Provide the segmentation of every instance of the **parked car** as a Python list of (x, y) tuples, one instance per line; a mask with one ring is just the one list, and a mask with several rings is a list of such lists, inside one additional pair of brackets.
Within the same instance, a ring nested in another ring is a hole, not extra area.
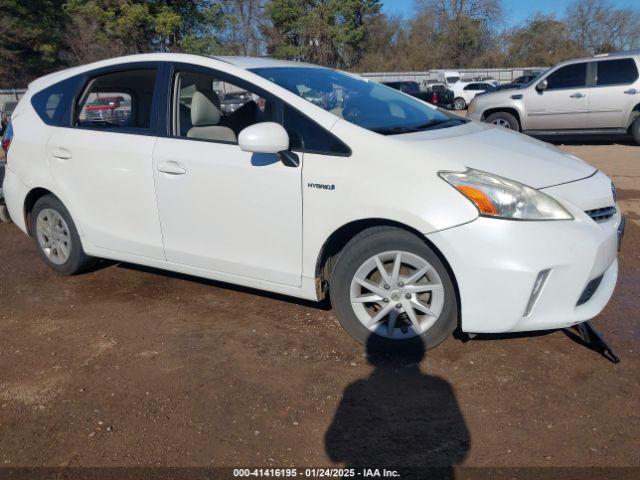
[(486, 75), (481, 75), (474, 77), (472, 80), (476, 82), (481, 82), (488, 83), (495, 87), (499, 86), (499, 82), (492, 76)]
[(383, 82), (385, 85), (408, 94), (432, 104), (444, 108), (449, 109), (453, 109), (453, 92), (445, 87), (447, 86), (441, 83), (435, 84), (431, 84), (427, 90), (421, 91), (418, 83), (413, 81), (397, 81), (393, 82)]
[(529, 134), (542, 136), (565, 135), (631, 134), (636, 142), (640, 144), (640, 51), (600, 55), (595, 57), (566, 61), (554, 67), (530, 83), (517, 90), (495, 92), (477, 98), (469, 107), (467, 115), (471, 118)]
[(0, 136), (4, 133), (6, 127), (10, 120), (12, 114), (18, 102), (16, 101), (6, 101), (3, 105), (0, 111)]
[(130, 110), (125, 107), (126, 102), (124, 96), (96, 96), (94, 99), (90, 100), (83, 110), (80, 121), (89, 124), (99, 122), (104, 122), (118, 124), (122, 124), (126, 123)]
[(454, 109), (459, 110), (465, 109), (470, 102), (479, 94), (489, 91), (493, 91), (495, 88), (492, 84), (484, 82), (458, 82), (453, 86), (454, 102)]
[(440, 83), (446, 84), (448, 88), (452, 88), (453, 85), (461, 80), (461, 75), (458, 71), (448, 70), (441, 70), (439, 71), (435, 71), (435, 76), (434, 80)]
[(501, 84), (496, 87), (496, 90), (504, 90), (511, 89), (520, 88), (530, 83), (536, 79), (540, 74), (526, 74), (516, 78), (512, 82)]
[[(34, 81), (16, 109), (5, 144), (8, 162), (4, 186), (8, 208), (15, 224), (32, 238), (42, 260), (56, 272), (67, 275), (79, 273), (99, 256), (314, 300), (330, 297), (337, 318), (351, 336), (374, 349), (397, 350), (418, 339), (427, 349), (437, 346), (459, 326), (465, 332), (512, 332), (569, 327), (598, 315), (613, 293), (618, 272), (617, 249), (623, 222), (610, 178), (585, 162), (531, 138), (454, 115), (372, 81), (327, 68), (263, 58), (210, 57), (166, 53), (121, 57), (55, 73)], [(78, 119), (92, 93), (108, 89), (114, 96), (126, 91), (131, 97), (131, 121), (124, 126), (106, 123), (82, 124)], [(223, 84), (252, 93), (250, 100), (230, 115), (221, 112), (213, 85)], [(319, 106), (303, 97), (311, 90), (341, 101)], [(243, 315), (242, 302), (236, 302), (236, 316)]]
[(383, 84), (397, 90), (410, 95), (417, 96), (421, 93), (420, 87), (418, 83), (414, 81), (392, 81), (388, 82), (383, 82)]
[(442, 83), (429, 83), (426, 92), (427, 96), (426, 100), (431, 104), (450, 110), (454, 108), (453, 101), (454, 103), (454, 94), (452, 90), (448, 88), (446, 84)]
[(244, 91), (238, 91), (236, 92), (232, 92), (225, 94), (221, 102), (221, 107), (222, 111), (228, 113), (233, 112), (246, 103), (251, 100), (249, 92)]

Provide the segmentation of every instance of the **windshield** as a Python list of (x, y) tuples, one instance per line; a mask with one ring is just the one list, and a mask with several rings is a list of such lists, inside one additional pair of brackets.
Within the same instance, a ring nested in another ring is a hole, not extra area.
[(460, 77), (458, 76), (450, 76), (446, 78), (448, 84), (453, 84), (459, 81), (460, 79)]
[(424, 130), (459, 125), (467, 122), (463, 118), (447, 114), (420, 101), (377, 82), (326, 68), (302, 67), (253, 68), (251, 71), (271, 81), (339, 117), (364, 128), (386, 135), (409, 133)]

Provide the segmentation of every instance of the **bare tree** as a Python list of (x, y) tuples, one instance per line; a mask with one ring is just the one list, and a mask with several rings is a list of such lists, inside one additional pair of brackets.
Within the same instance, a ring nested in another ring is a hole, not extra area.
[(600, 53), (618, 50), (630, 49), (640, 45), (640, 13), (636, 10), (615, 8), (608, 0), (575, 0), (568, 8), (566, 14), (566, 21), (573, 37), (581, 47), (592, 53)]
[(265, 15), (265, 6), (266, 0), (227, 0), (225, 3), (225, 9), (228, 15), (232, 20), (228, 38), (231, 49), (242, 55), (258, 56), (264, 54), (265, 50), (265, 41), (263, 33), (266, 24)]

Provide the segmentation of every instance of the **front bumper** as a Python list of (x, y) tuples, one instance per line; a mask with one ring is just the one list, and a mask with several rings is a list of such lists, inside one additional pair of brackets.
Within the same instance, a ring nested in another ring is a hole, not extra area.
[(482, 119), (482, 112), (476, 110), (472, 112), (467, 111), (466, 117), (472, 120), (481, 121)]
[[(575, 221), (511, 221), (480, 217), (471, 223), (427, 235), (428, 239), (439, 249), (448, 261), (455, 275), (460, 295), (462, 331), (475, 333), (510, 332), (563, 328), (583, 322), (598, 315), (610, 299), (615, 287), (618, 271), (617, 255), (622, 218), (618, 207), (614, 216), (603, 222), (596, 223), (580, 207), (554, 195), (573, 214)], [(527, 311), (538, 275), (545, 270), (549, 271), (536, 299)], [(581, 304), (585, 290), (592, 280), (603, 277), (594, 292)]]

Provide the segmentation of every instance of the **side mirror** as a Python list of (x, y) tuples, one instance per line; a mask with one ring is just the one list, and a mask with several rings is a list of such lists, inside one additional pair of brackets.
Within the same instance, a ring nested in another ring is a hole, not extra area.
[(297, 155), (289, 150), (290, 141), (287, 132), (280, 124), (273, 122), (262, 122), (250, 126), (242, 130), (239, 135), (238, 142), (241, 150), (254, 153), (271, 154), (278, 154), (283, 164), (290, 167), (299, 167), (299, 159)]
[(547, 89), (548, 85), (548, 83), (546, 79), (545, 79), (541, 81), (535, 87), (537, 91), (541, 93), (542, 92)]
[(242, 130), (239, 135), (238, 142), (241, 150), (256, 153), (278, 153), (289, 149), (289, 138), (287, 132), (280, 124), (273, 122), (262, 122), (250, 126)]

